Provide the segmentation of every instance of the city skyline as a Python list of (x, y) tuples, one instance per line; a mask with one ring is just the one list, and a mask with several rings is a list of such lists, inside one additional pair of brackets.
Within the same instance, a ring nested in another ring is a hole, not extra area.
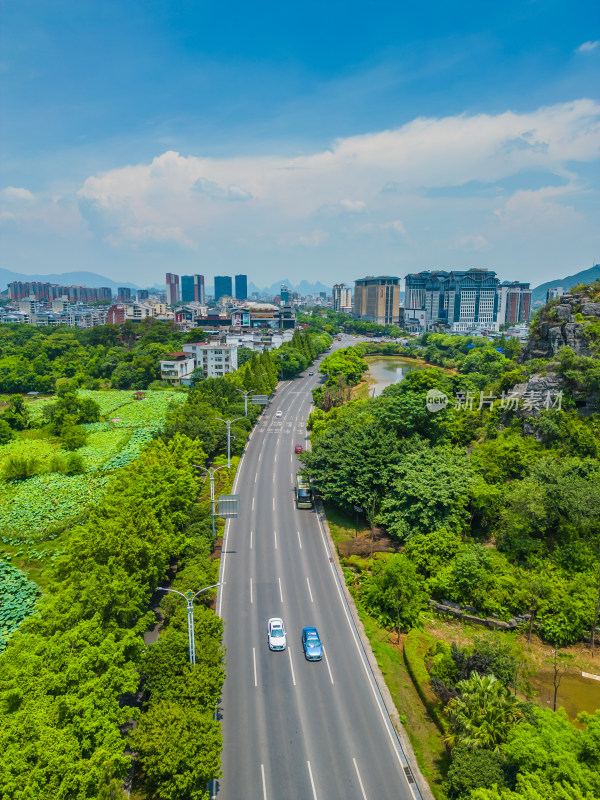
[(600, 23), (596, 3), (508, 3), (496, 8), (478, 3), (431, 2), (426, 11), (376, 4), (369, 12), (357, 4), (265, 6), (260, 12), (238, 3), (226, 10), (185, 2), (176, 9), (170, 4), (105, 3), (102, 11), (66, 0), (51, 11), (39, 0), (4, 6), (2, 179), (0, 189), (3, 252), (0, 267), (27, 274), (86, 270), (145, 286), (162, 283), (165, 273), (219, 275), (246, 273), (260, 287), (286, 276), (333, 285), (368, 273), (398, 275), (430, 269), (491, 268), (508, 280), (529, 280), (533, 286), (587, 268), (599, 259)]

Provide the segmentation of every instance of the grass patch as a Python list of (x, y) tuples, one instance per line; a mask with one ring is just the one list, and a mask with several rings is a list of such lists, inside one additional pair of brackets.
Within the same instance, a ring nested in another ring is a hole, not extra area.
[(341, 542), (346, 540), (355, 538), (356, 532), (358, 530), (358, 536), (370, 535), (370, 528), (364, 525), (364, 520), (358, 515), (358, 525), (356, 528), (356, 523), (354, 518), (347, 515), (332, 506), (325, 504), (324, 506), (327, 519), (332, 537), (336, 546)]
[(403, 659), (402, 652), (398, 645), (392, 643), (390, 633), (377, 625), (375, 621), (359, 607), (358, 611), (375, 656), (399, 714), (406, 722), (405, 726), (419, 766), (437, 800), (447, 800), (443, 785), (450, 762), (449, 755), (442, 742), (440, 733), (436, 725), (427, 712), (413, 684)]

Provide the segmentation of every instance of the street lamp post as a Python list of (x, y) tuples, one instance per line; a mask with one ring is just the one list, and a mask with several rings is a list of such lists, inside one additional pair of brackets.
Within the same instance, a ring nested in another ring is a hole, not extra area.
[(226, 582), (220, 582), (204, 588), (195, 593), (191, 590), (187, 590), (185, 593), (169, 588), (157, 587), (159, 591), (163, 591), (177, 594), (183, 597), (186, 601), (187, 614), (188, 632), (189, 658), (190, 664), (195, 665), (196, 663), (195, 644), (194, 625), (193, 602), (196, 597), (201, 593), (215, 587), (225, 585)]
[(227, 468), (230, 469), (231, 463), (231, 424), (236, 421), (242, 419), (242, 417), (238, 418), (234, 418), (233, 420), (226, 420), (219, 418), (215, 418), (216, 420), (224, 422), (227, 426), (227, 457), (228, 461)]
[(214, 478), (214, 473), (220, 469), (225, 469), (224, 466), (213, 468), (215, 467), (205, 468), (201, 466), (193, 464), (192, 466), (201, 470), (209, 475), (210, 485), (211, 518), (213, 540), (216, 539), (215, 516), (215, 503)]

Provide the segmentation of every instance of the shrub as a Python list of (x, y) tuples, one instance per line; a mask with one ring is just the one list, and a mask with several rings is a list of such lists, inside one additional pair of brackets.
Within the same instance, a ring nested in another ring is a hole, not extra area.
[(56, 453), (50, 458), (49, 465), (49, 472), (65, 473), (66, 468), (66, 464), (64, 458), (60, 454)]
[(498, 754), (485, 750), (478, 750), (471, 752), (462, 746), (454, 750), (452, 763), (448, 772), (447, 791), (448, 800), (462, 800), (469, 797), (471, 789), (480, 788), (491, 788), (495, 784), (499, 788), (506, 786), (505, 782), (501, 758)]
[(38, 459), (34, 457), (16, 456), (12, 456), (7, 461), (4, 467), (3, 476), (6, 480), (22, 480), (36, 475), (39, 471), (40, 464)]
[(5, 444), (14, 438), (14, 435), (10, 426), (4, 419), (0, 419), (0, 445)]
[(61, 434), (61, 444), (63, 449), (71, 451), (75, 450), (81, 447), (86, 443), (87, 437), (87, 433), (81, 426), (75, 425), (71, 425), (64, 428)]
[(66, 460), (65, 471), (67, 475), (75, 475), (84, 474), (86, 471), (86, 465), (85, 460), (81, 454), (72, 452), (68, 456)]

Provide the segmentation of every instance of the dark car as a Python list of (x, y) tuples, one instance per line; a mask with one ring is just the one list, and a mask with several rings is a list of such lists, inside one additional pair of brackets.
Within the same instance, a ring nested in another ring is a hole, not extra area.
[(305, 627), (302, 631), (302, 643), (306, 659), (310, 661), (318, 661), (322, 659), (323, 652), (322, 649), (322, 644), (317, 631), (316, 627)]

